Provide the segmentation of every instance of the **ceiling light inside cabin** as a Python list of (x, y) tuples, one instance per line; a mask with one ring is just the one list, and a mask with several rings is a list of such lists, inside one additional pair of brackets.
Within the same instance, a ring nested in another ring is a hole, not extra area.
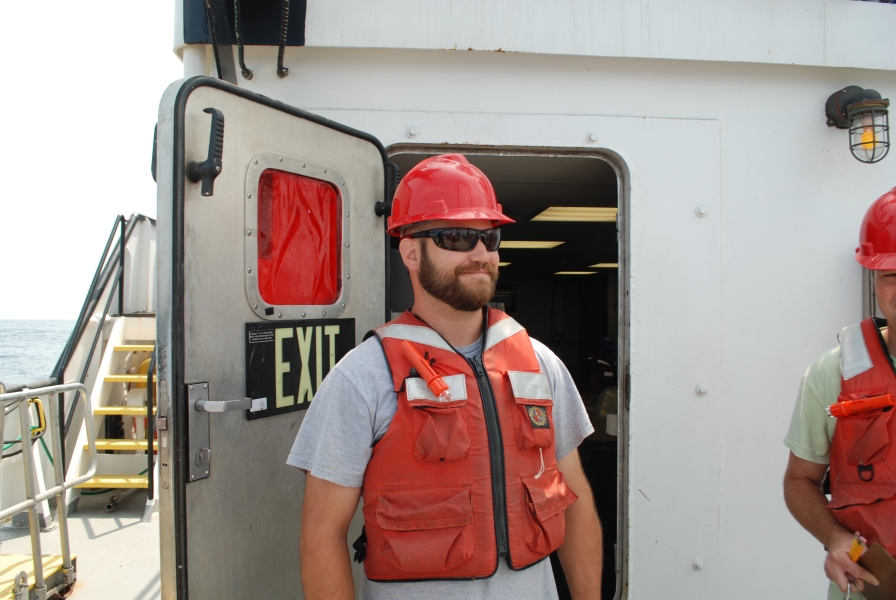
[(509, 241), (501, 240), (500, 249), (551, 249), (565, 243), (561, 241)]
[(618, 263), (595, 263), (597, 264), (590, 265), (589, 268), (618, 268)]
[(548, 208), (530, 220), (537, 221), (576, 222), (615, 222), (617, 219), (618, 209), (615, 207), (564, 207), (554, 206)]
[(562, 271), (558, 272), (555, 272), (555, 275), (587, 275), (596, 274), (592, 271)]

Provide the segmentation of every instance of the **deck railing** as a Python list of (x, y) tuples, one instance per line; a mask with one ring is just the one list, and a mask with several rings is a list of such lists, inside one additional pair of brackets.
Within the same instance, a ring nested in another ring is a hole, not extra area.
[[(28, 514), (34, 572), (34, 597), (44, 598), (58, 592), (62, 592), (74, 584), (75, 576), (71, 555), (67, 522), (65, 493), (68, 489), (85, 482), (94, 476), (97, 466), (97, 454), (91, 405), (86, 387), (80, 383), (49, 386), (10, 392), (0, 382), (0, 439), (2, 439), (6, 415), (17, 409), (19, 413), (20, 439), (24, 468), (26, 500), (10, 507), (0, 510), (0, 522), (26, 509)], [(59, 405), (51, 400), (51, 396), (75, 391), (73, 406), (81, 399), (85, 405), (84, 417), (88, 435), (90, 463), (86, 473), (66, 483), (62, 458), (64, 454), (60, 422), (58, 418)], [(54, 472), (56, 485), (39, 494), (34, 455), (30, 448), (36, 439), (32, 434), (31, 409), (21, 403), (45, 396), (49, 399), (50, 418), (46, 425), (51, 434)], [(41, 549), (40, 528), (36, 507), (40, 503), (54, 496), (56, 500), (62, 559), (63, 583), (51, 590), (47, 590), (43, 572), (43, 557)]]

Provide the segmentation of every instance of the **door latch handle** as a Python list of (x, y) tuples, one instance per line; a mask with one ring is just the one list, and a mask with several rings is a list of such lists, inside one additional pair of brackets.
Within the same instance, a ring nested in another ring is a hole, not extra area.
[(212, 116), (207, 160), (200, 162), (191, 161), (187, 166), (187, 176), (193, 183), (202, 181), (201, 196), (212, 196), (214, 192), (214, 180), (221, 173), (222, 167), (224, 124), (224, 114), (216, 108), (208, 107), (203, 110)]
[(255, 399), (249, 398), (245, 398), (238, 400), (226, 400), (220, 401), (198, 400), (195, 404), (196, 411), (203, 411), (211, 413), (219, 413), (235, 411), (248, 410), (251, 412), (255, 412), (267, 409), (267, 398), (259, 398)]

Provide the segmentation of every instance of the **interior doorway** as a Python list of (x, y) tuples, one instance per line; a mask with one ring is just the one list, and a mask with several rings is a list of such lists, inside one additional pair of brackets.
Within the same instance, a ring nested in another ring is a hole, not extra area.
[[(517, 222), (502, 227), (500, 279), (491, 305), (505, 311), (526, 328), (530, 336), (546, 344), (563, 361), (573, 377), (595, 430), (579, 447), (582, 462), (593, 491), (604, 534), (603, 600), (612, 600), (621, 586), (622, 526), (622, 470), (625, 464), (617, 441), (623, 414), (620, 391), (625, 369), (621, 363), (622, 334), (618, 268), (622, 237), (617, 233), (620, 181), (615, 168), (601, 156), (576, 154), (540, 154), (493, 149), (403, 147), (391, 149), (393, 160), (404, 174), (424, 158), (447, 152), (461, 152), (489, 177), (505, 213)], [(389, 270), (391, 312), (395, 315), (411, 307), (413, 299), (409, 276), (401, 261), (396, 237), (391, 239)], [(557, 558), (551, 557), (560, 600), (571, 598)]]

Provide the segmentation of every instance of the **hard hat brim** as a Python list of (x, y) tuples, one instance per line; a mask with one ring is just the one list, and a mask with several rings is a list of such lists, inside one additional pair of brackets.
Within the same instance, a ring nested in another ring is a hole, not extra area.
[(896, 253), (881, 253), (868, 256), (864, 256), (858, 251), (855, 256), (856, 260), (865, 268), (871, 270), (896, 270)]
[(387, 231), (391, 236), (400, 237), (400, 230), (405, 227), (429, 221), (444, 220), (454, 221), (467, 220), (490, 220), (495, 227), (516, 222), (499, 211), (486, 208), (459, 208), (436, 213), (409, 215), (402, 219), (392, 220)]

